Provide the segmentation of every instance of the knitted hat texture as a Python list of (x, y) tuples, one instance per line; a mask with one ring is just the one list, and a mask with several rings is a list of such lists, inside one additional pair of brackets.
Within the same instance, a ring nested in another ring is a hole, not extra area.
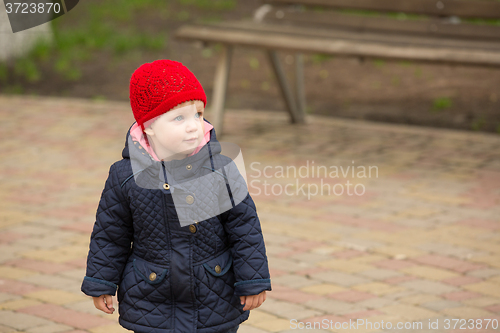
[(130, 100), (132, 111), (137, 122), (144, 132), (144, 123), (170, 110), (177, 105), (190, 100), (201, 100), (206, 107), (206, 95), (200, 83), (192, 72), (180, 62), (169, 60), (157, 60), (150, 63), (146, 63), (140, 66), (132, 75), (130, 82)]

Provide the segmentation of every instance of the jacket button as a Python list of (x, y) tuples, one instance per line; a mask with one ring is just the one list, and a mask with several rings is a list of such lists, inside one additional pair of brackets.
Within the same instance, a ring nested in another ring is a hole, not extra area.
[(190, 233), (195, 233), (197, 230), (196, 226), (192, 224), (190, 225), (189, 226), (189, 230), (192, 232)]
[(216, 265), (215, 268), (215, 272), (218, 274), (222, 271), (220, 265)]
[(169, 190), (170, 187), (168, 183), (165, 183), (163, 186), (163, 187), (165, 190)]
[(189, 194), (186, 198), (186, 202), (189, 204), (193, 204), (194, 202), (194, 197), (190, 195)]
[(187, 166), (186, 164), (186, 169), (189, 170), (193, 169), (192, 168), (192, 165), (188, 164)]
[(149, 276), (149, 280), (152, 281), (154, 281), (155, 280), (157, 276), (155, 272), (152, 272)]

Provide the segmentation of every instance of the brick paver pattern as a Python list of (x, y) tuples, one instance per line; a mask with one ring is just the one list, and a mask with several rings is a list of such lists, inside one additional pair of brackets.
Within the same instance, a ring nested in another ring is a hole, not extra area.
[[(407, 324), (398, 332), (464, 332), (458, 328), (466, 321), (470, 332), (493, 332), (492, 323), (500, 320), (500, 135), (457, 131), (337, 119), (308, 115), (306, 125), (291, 125), (285, 113), (248, 110), (229, 110), (225, 117), (225, 134), (219, 140), (238, 144), (242, 150), (249, 190), (256, 203), (267, 247), (273, 290), (260, 308), (251, 311), (250, 319), (240, 326), (240, 333), (297, 332), (300, 327), (311, 328), (303, 332), (393, 332), (398, 323)], [(118, 323), (118, 313), (107, 315), (95, 309), (91, 299), (80, 291), (91, 232), (99, 199), (110, 165), (120, 158), (127, 130), (134, 120), (128, 103), (105, 101), (0, 95), (0, 178), (0, 333), (17, 332), (43, 333), (60, 332), (126, 332)], [(407, 326), (421, 321), (423, 329)]]

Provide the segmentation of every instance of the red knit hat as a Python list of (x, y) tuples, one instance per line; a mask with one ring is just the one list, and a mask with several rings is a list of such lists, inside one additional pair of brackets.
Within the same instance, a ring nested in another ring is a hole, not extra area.
[(157, 60), (151, 63), (146, 63), (140, 66), (132, 75), (130, 82), (130, 102), (134, 117), (144, 133), (144, 123), (170, 110), (177, 105), (190, 100), (201, 100), (206, 107), (206, 95), (200, 83), (191, 71), (180, 62), (169, 60)]

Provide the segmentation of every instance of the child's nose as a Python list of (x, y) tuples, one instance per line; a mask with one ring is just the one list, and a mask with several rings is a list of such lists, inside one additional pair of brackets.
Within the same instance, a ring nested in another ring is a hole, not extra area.
[(195, 120), (191, 120), (189, 121), (188, 121), (186, 125), (186, 129), (188, 132), (192, 132), (197, 130), (197, 121)]

